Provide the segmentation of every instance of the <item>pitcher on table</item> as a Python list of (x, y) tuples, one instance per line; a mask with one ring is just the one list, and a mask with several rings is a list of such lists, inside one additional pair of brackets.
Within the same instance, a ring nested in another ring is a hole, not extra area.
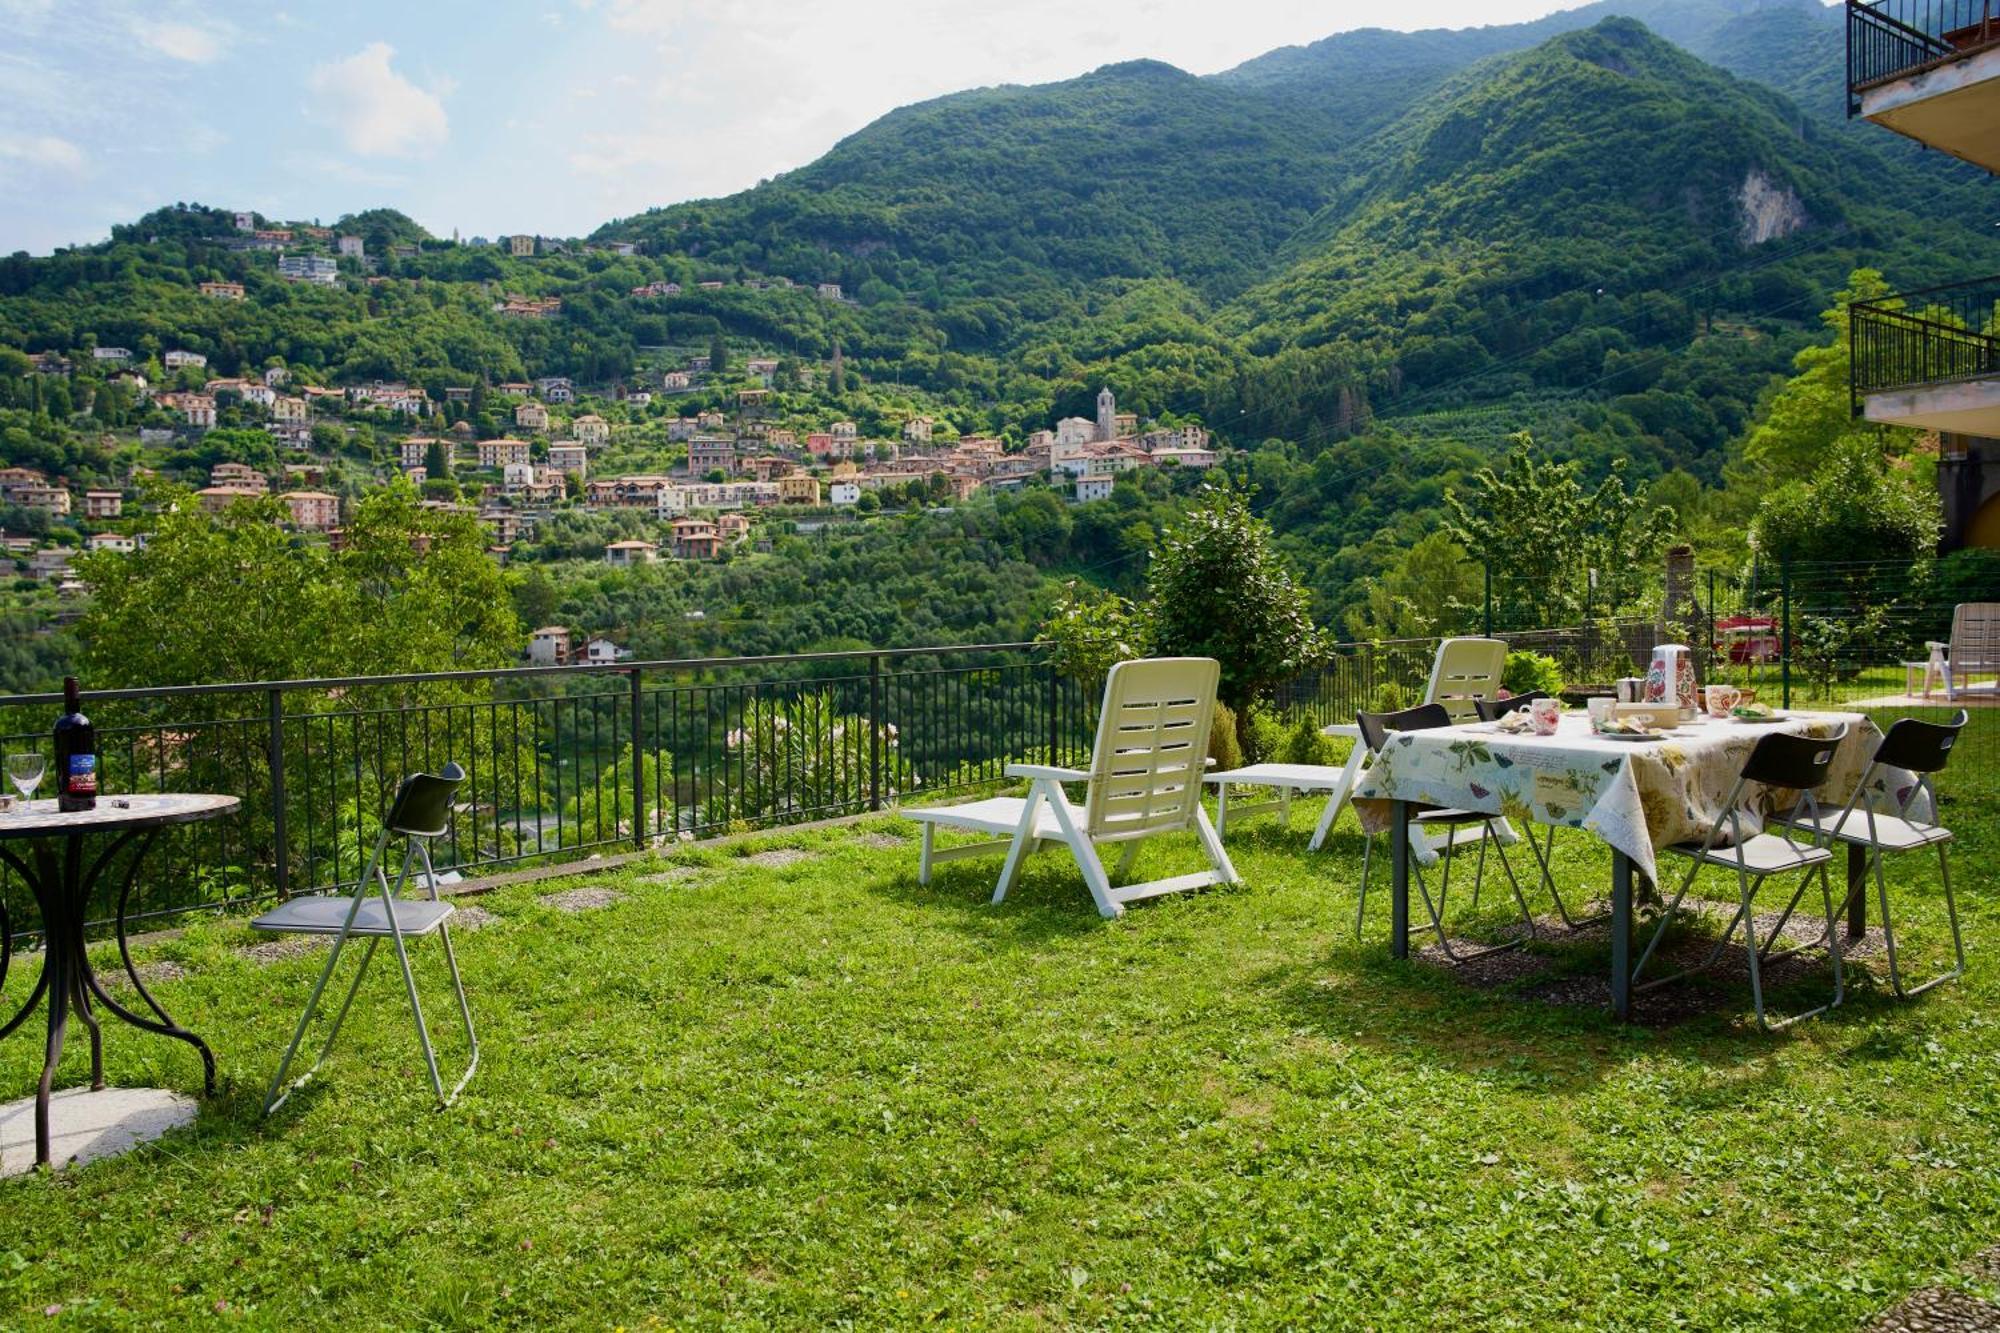
[(1645, 702), (1674, 706), (1685, 716), (1692, 714), (1696, 707), (1695, 677), (1692, 653), (1685, 644), (1664, 644), (1655, 647), (1645, 686)]

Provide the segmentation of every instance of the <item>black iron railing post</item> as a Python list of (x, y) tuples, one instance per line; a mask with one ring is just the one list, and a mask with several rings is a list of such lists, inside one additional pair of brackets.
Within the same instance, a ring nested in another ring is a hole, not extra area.
[(1049, 743), (1047, 763), (1051, 766), (1060, 766), (1059, 677), (1056, 662), (1052, 656), (1047, 664), (1048, 674), (1047, 708), (1048, 716), (1048, 737)]
[(1708, 663), (1708, 678), (1712, 681), (1717, 679), (1716, 645), (1716, 572), (1712, 569), (1707, 572), (1707, 590), (1706, 607), (1707, 633), (1706, 648)]
[(881, 809), (881, 774), (883, 727), (883, 707), (881, 657), (877, 654), (870, 657), (869, 708), (868, 716), (870, 745), (869, 809), (874, 812)]
[(1492, 638), (1494, 633), (1492, 573), (1490, 564), (1484, 564), (1482, 568), (1483, 576), (1483, 637)]
[(289, 855), (286, 813), (286, 782), (283, 737), (283, 690), (273, 688), (267, 691), (269, 788), (273, 825), (275, 890), (280, 899), (289, 897)]
[(634, 800), (633, 821), (633, 843), (636, 850), (644, 847), (647, 831), (645, 818), (644, 737), (642, 715), (643, 683), (643, 668), (636, 666), (629, 671), (629, 694), (631, 714), (630, 729), (630, 741), (632, 754), (632, 791)]
[(1791, 565), (1788, 557), (1781, 560), (1781, 585), (1780, 589), (1782, 622), (1781, 655), (1781, 707), (1789, 709), (1791, 702), (1791, 670), (1793, 647), (1791, 581)]

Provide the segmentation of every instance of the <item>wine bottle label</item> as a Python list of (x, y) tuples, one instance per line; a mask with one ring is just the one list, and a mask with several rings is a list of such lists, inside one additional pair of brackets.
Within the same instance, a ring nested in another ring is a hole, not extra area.
[(65, 778), (65, 790), (73, 795), (94, 795), (97, 790), (96, 756), (92, 754), (76, 754), (68, 757), (68, 771)]

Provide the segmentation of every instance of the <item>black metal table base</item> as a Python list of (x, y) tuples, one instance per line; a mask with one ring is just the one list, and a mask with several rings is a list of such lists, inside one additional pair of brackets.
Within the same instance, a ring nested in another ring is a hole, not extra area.
[[(212, 1052), (198, 1036), (175, 1023), (144, 985), (132, 963), (125, 928), (127, 906), (138, 868), (159, 829), (128, 829), (87, 862), (82, 833), (63, 836), (60, 857), (48, 838), (33, 843), (30, 861), (0, 845), (0, 858), (20, 874), (35, 898), (44, 926), (43, 968), (35, 985), (23, 1006), (0, 1029), (1, 1040), (22, 1025), (46, 997), (48, 1018), (44, 1063), (36, 1099), (36, 1164), (50, 1166), (49, 1102), (72, 1011), (86, 1025), (91, 1042), (91, 1089), (103, 1089), (102, 1032), (92, 1001), (129, 1026), (187, 1043), (203, 1057), (205, 1096), (215, 1092), (215, 1062)], [(127, 866), (117, 900), (116, 937), (121, 961), (131, 986), (154, 1017), (143, 1017), (111, 998), (89, 964), (84, 927), (93, 893), (116, 856), (136, 840), (140, 841)], [(4, 987), (10, 959), (9, 925), (0, 907), (0, 987)]]

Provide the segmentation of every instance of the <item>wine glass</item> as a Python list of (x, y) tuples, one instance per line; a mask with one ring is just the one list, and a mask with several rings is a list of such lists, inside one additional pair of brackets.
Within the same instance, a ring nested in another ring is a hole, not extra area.
[(24, 800), (30, 800), (42, 781), (46, 767), (44, 757), (39, 752), (23, 752), (7, 756), (5, 762), (8, 778)]

